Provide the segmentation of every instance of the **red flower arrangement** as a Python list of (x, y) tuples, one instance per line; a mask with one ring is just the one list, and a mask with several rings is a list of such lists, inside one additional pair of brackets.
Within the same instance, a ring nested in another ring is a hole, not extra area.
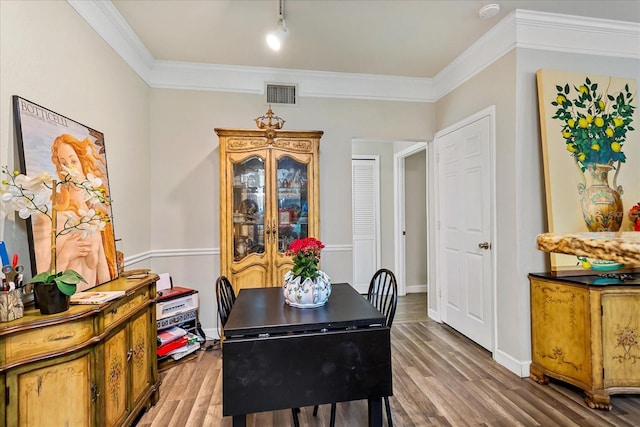
[(320, 252), (325, 246), (321, 241), (312, 237), (307, 238), (293, 240), (284, 255), (291, 256), (294, 263), (294, 265), (291, 271), (294, 277), (301, 276), (303, 281), (306, 278), (312, 278), (316, 277), (318, 270), (318, 266), (320, 258)]
[(640, 231), (640, 202), (635, 205), (629, 210), (629, 217), (632, 222), (634, 226), (635, 231)]

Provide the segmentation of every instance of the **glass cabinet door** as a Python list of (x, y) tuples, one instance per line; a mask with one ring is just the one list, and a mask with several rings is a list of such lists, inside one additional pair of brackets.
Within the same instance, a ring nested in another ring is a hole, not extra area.
[(277, 207), (278, 241), (277, 250), (282, 253), (286, 252), (288, 245), (295, 239), (308, 237), (308, 187), (309, 183), (308, 176), (308, 165), (298, 161), (291, 157), (285, 156), (277, 160), (277, 176), (276, 180), (277, 194)]
[(233, 192), (232, 196), (233, 220), (234, 261), (239, 261), (254, 253), (261, 254), (265, 252), (264, 218), (265, 208), (265, 164), (262, 158), (255, 156), (233, 165)]

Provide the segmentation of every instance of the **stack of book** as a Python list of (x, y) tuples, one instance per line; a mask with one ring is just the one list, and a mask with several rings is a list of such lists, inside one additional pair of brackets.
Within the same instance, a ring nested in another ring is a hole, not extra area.
[(175, 326), (159, 331), (157, 337), (158, 341), (157, 354), (158, 358), (166, 358), (170, 357), (174, 360), (178, 360), (196, 351), (200, 348), (200, 343), (197, 335), (192, 334), (181, 328)]

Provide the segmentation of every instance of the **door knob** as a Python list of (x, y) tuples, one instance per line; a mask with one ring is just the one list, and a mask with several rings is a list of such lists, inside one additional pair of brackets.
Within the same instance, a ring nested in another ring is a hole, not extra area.
[(482, 249), (490, 249), (491, 245), (489, 242), (482, 242), (478, 244), (478, 247)]

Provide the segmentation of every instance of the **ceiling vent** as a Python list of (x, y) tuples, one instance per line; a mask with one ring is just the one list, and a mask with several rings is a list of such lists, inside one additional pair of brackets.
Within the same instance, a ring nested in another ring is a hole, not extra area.
[(266, 103), (269, 104), (293, 105), (297, 105), (297, 85), (293, 84), (284, 84), (266, 83), (266, 92), (267, 98)]

